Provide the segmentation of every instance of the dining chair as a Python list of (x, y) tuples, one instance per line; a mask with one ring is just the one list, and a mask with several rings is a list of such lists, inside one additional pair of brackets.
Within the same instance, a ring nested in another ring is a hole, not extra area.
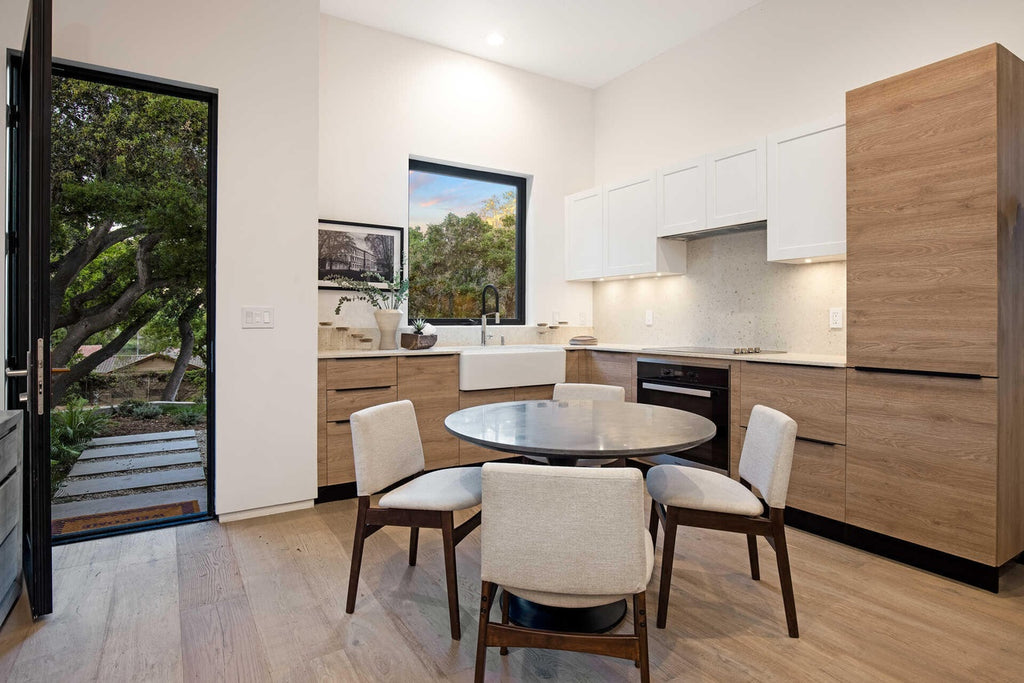
[[(657, 621), (657, 628), (665, 628), (667, 616), (677, 525), (737, 532), (746, 534), (752, 580), (760, 579), (756, 536), (764, 536), (775, 551), (789, 635), (796, 639), (799, 635), (783, 515), (789, 483), (797, 426), (796, 422), (782, 412), (756, 404), (751, 413), (739, 463), (740, 482), (710, 470), (674, 465), (659, 465), (649, 469), (646, 486), (652, 498), (650, 536), (656, 542), (659, 519), (665, 528)], [(768, 518), (764, 519), (764, 503), (768, 505)], [(755, 486), (761, 498), (751, 490)]]
[[(582, 383), (559, 383), (554, 385), (552, 400), (559, 401), (577, 400), (610, 401), (625, 402), (625, 389), (620, 386)], [(577, 463), (578, 466), (597, 467), (615, 463), (624, 464), (624, 459), (620, 458), (595, 459), (591, 458), (580, 458)], [(531, 455), (522, 456), (529, 460), (545, 464), (550, 463), (546, 457)]]
[[(481, 473), (478, 467), (453, 468), (424, 472), (424, 457), (413, 404), (406, 400), (371, 407), (352, 413), (350, 418), (354, 455), (358, 506), (345, 613), (351, 614), (354, 610), (365, 539), (385, 526), (410, 527), (409, 566), (416, 566), (419, 528), (441, 529), (451, 633), (455, 641), (461, 637), (455, 546), (480, 524), (480, 511), (458, 526), (454, 526), (454, 512), (475, 507), (481, 504)], [(371, 496), (391, 488), (379, 498), (376, 506), (371, 506)]]
[[(507, 463), (487, 463), (482, 467), (483, 515), (481, 535), (481, 603), (475, 673), (477, 683), (483, 681), (487, 647), (499, 647), (502, 656), (512, 647), (528, 647), (582, 652), (634, 660), (645, 683), (649, 680), (645, 590), (653, 571), (654, 549), (645, 527), (642, 473), (632, 468), (541, 467)], [(580, 634), (531, 629), (509, 623), (509, 595), (551, 607), (587, 608), (633, 599), (633, 634)], [(489, 622), (490, 613), (497, 587), (502, 587), (501, 624)]]

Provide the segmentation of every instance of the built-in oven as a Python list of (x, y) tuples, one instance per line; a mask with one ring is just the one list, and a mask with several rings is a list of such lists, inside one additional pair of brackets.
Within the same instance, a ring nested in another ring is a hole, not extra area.
[(677, 454), (682, 458), (727, 471), (729, 466), (729, 369), (695, 366), (658, 359), (639, 358), (637, 362), (637, 402), (675, 408), (700, 415), (712, 421), (716, 427), (716, 435), (711, 441)]

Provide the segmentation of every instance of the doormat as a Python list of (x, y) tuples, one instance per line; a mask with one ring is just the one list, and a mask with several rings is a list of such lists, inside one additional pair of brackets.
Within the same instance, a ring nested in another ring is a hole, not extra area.
[(52, 521), (51, 529), (54, 536), (64, 534), (94, 530), (180, 516), (201, 512), (197, 499), (193, 501), (165, 504), (119, 511), (86, 515)]

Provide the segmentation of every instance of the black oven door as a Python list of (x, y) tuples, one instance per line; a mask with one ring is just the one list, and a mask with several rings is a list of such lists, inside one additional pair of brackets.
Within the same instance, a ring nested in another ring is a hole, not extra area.
[(729, 435), (729, 417), (728, 394), (726, 389), (698, 386), (682, 386), (675, 383), (667, 383), (653, 379), (638, 379), (637, 388), (637, 403), (658, 405), (690, 412), (711, 420), (716, 425), (716, 436), (710, 441), (693, 448), (675, 454), (685, 459), (728, 471)]

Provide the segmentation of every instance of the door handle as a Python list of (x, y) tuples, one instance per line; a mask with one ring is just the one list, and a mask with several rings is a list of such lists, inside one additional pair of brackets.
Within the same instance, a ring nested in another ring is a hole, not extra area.
[(28, 373), (28, 369), (18, 370), (6, 369), (5, 372), (6, 377), (11, 378), (23, 377), (27, 377)]

